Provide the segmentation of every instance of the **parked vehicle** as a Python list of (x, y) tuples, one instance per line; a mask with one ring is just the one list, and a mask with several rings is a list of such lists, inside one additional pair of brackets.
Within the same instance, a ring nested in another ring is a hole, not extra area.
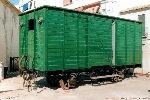
[(35, 71), (44, 72), (48, 83), (54, 85), (60, 83), (60, 86), (64, 89), (76, 86), (76, 84), (79, 76), (85, 75), (93, 80), (103, 78), (109, 78), (116, 82), (123, 79), (126, 68), (133, 68), (141, 66), (142, 62), (142, 23), (137, 21), (130, 20), (97, 14), (82, 12), (61, 8), (49, 6), (44, 6), (28, 11), (24, 13), (20, 14), (20, 34), (19, 39), (20, 46), (19, 53), (20, 57), (19, 66), (21, 71), (25, 71), (31, 73)]

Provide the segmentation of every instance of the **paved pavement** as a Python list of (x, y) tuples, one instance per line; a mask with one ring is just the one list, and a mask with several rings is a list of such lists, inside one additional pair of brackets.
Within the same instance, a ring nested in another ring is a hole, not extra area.
[(90, 84), (86, 83), (80, 84), (77, 88), (65, 91), (60, 88), (53, 88), (48, 85), (45, 81), (45, 78), (40, 77), (39, 79), (38, 77), (37, 86), (38, 84), (37, 90), (34, 90), (30, 92), (27, 91), (27, 88), (23, 88), (22, 84), (23, 80), (20, 76), (6, 79), (1, 83), (0, 84), (0, 91), (2, 91), (11, 90), (7, 92), (0, 93), (0, 100), (150, 100), (150, 77), (140, 76), (139, 75), (136, 79), (135, 76), (133, 79), (129, 78), (127, 78), (124, 80), (120, 82), (116, 83), (107, 83), (106, 85), (100, 84), (102, 85), (93, 86), (89, 83)]

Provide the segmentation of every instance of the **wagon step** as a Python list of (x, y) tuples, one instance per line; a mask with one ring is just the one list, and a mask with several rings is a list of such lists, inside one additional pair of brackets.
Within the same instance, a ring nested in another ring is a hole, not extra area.
[(102, 76), (90, 77), (90, 78), (94, 80), (104, 78), (109, 78), (117, 76), (119, 77), (121, 75), (115, 74), (113, 75), (108, 75)]

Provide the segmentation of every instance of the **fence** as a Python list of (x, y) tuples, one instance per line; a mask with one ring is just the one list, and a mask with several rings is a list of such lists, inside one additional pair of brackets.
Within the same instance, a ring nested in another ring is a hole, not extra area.
[(18, 65), (19, 57), (10, 57), (10, 72), (13, 72), (19, 70)]

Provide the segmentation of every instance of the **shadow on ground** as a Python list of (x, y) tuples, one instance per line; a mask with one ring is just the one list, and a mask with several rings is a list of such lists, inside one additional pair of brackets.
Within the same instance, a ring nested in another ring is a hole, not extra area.
[(46, 78), (43, 78), (37, 81), (36, 82), (36, 87), (38, 88), (42, 88), (46, 87), (51, 89), (56, 90), (61, 87), (56, 86), (55, 88), (53, 85), (53, 87), (49, 85), (46, 81)]
[(19, 75), (19, 71), (14, 71), (12, 72), (7, 72), (7, 74), (5, 78), (5, 79), (10, 78), (17, 77)]
[[(77, 84), (75, 88), (71, 88), (74, 89), (79, 88), (81, 86), (87, 85), (96, 86), (100, 86), (104, 85), (115, 84), (119, 82), (112, 82), (110, 79), (106, 79), (105, 81), (107, 81), (103, 83), (104, 80), (102, 79), (101, 79), (97, 81), (92, 81), (88, 79), (90, 78), (80, 78), (78, 82), (77, 83)], [(42, 88), (46, 87), (51, 89), (56, 90), (61, 87), (59, 85), (57, 86), (51, 86), (47, 83), (45, 78), (43, 78), (41, 79), (37, 81), (36, 80), (36, 84), (37, 88)], [(137, 78), (137, 76), (127, 75), (126, 75), (125, 79), (129, 78), (134, 79), (132, 78)], [(118, 81), (120, 82), (122, 81)]]
[[(92, 81), (88, 78), (86, 77), (82, 77), (78, 79), (80, 80), (78, 81), (76, 86), (74, 86), (76, 87), (71, 89), (76, 89), (80, 87), (81, 86), (88, 85), (95, 86), (99, 86), (111, 84), (115, 84), (119, 82), (113, 82), (109, 79), (104, 80), (107, 81), (103, 83), (104, 79), (101, 79), (97, 81)], [(46, 78), (42, 77), (39, 78), (38, 77), (35, 86), (34, 84), (34, 89), (41, 88), (39, 89), (43, 89), (39, 92), (41, 92), (45, 89), (43, 88), (49, 88), (55, 90), (56, 90), (61, 87), (59, 85), (57, 86), (51, 86), (47, 83)], [(14, 71), (16, 72), (8, 72), (6, 79), (9, 78), (17, 77), (19, 75), (19, 71)], [(137, 76), (132, 76), (132, 74), (128, 75), (126, 75), (125, 79), (129, 78), (133, 78), (133, 77), (137, 78)], [(150, 90), (147, 91), (150, 92)]]

